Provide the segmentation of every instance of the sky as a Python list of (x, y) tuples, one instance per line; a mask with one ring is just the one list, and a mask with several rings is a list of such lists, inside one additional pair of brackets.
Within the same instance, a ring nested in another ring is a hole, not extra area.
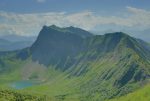
[(43, 25), (51, 26), (50, 25), (54, 24), (60, 27), (65, 27), (72, 26), (79, 27), (92, 32), (96, 34), (105, 34), (105, 33), (121, 31), (126, 33), (137, 38), (140, 38), (146, 41), (150, 42), (150, 0), (0, 0), (0, 35), (6, 35), (13, 34), (25, 36), (37, 36)]

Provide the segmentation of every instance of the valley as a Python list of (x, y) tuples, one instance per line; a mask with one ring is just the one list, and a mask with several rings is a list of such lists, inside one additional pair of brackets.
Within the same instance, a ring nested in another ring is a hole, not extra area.
[[(20, 50), (0, 52), (0, 98), (4, 101), (108, 101), (130, 101), (130, 96), (134, 95), (136, 100), (139, 93), (140, 94), (146, 97), (145, 100), (142, 99), (137, 101), (148, 101), (149, 97), (147, 89), (149, 84), (150, 76), (150, 48), (149, 44), (145, 42), (130, 36), (128, 34), (121, 32), (107, 33), (103, 35), (95, 35), (85, 30), (70, 26), (72, 27), (61, 28), (57, 26), (53, 25), (51, 26), (44, 26), (40, 32), (35, 42), (29, 47)], [(137, 93), (133, 91), (138, 91)]]

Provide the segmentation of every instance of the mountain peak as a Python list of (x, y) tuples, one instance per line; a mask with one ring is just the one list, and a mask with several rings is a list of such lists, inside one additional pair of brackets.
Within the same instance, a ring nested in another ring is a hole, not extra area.
[[(127, 41), (135, 38), (129, 36), (128, 34), (121, 32), (115, 32), (113, 33), (108, 33), (103, 36), (107, 39), (108, 39), (112, 40), (109, 42), (116, 42), (117, 45), (122, 39), (123, 39)], [(130, 42), (129, 44), (131, 44)]]
[(129, 35), (123, 32), (114, 32), (112, 33), (107, 33), (104, 35), (109, 36), (116, 36), (127, 37), (131, 37)]
[[(65, 98), (70, 98), (72, 94), (83, 94), (78, 98), (84, 98), (82, 100), (97, 100), (103, 100), (117, 96), (123, 95), (139, 87), (149, 81), (150, 75), (150, 68), (149, 70), (150, 62), (150, 52), (149, 48), (147, 44), (136, 39), (122, 32), (108, 33), (104, 35), (93, 35), (89, 32), (79, 28), (72, 27), (62, 28), (53, 25), (51, 26), (44, 26), (35, 42), (31, 47), (21, 50), (16, 51), (11, 53), (0, 53), (0, 72), (3, 70), (7, 72), (16, 68), (18, 72), (29, 75), (26, 78), (30, 80), (36, 80), (40, 79), (42, 84), (42, 88), (47, 84), (46, 86), (54, 87), (54, 86), (50, 84), (56, 84), (63, 83), (62, 87), (61, 85), (56, 85), (54, 90), (64, 90), (62, 94), (60, 91), (60, 95), (54, 93), (54, 97), (59, 96), (58, 98), (62, 99), (62, 95), (65, 95)], [(76, 92), (68, 92), (68, 89), (65, 90), (66, 84), (71, 90)], [(73, 82), (77, 82), (75, 86), (71, 87)], [(34, 62), (38, 62), (38, 65), (34, 65)], [(28, 59), (25, 61), (20, 61), (20, 59), (23, 60)], [(2, 57), (6, 54), (6, 58)], [(22, 71), (22, 67), (26, 72)], [(62, 82), (63, 78), (66, 81)], [(18, 66), (22, 66), (19, 69)], [(106, 98), (106, 92), (108, 96)], [(100, 99), (94, 99), (98, 97)], [(13, 71), (9, 73), (14, 73)], [(15, 61), (18, 59), (18, 62)], [(8, 67), (12, 65), (12, 67)], [(56, 89), (59, 87), (60, 89)], [(47, 68), (44, 67), (47, 66)]]
[(54, 25), (49, 26), (45, 25), (44, 25), (42, 29), (55, 29), (60, 28), (58, 26)]
[(49, 28), (56, 29), (62, 29), (62, 28), (55, 25), (51, 25), (50, 27), (49, 25)]
[(53, 24), (54, 25), (49, 26), (52, 27), (57, 27), (57, 26)]
[(59, 27), (55, 25), (48, 26), (44, 25), (40, 33), (41, 35), (42, 32), (52, 34), (51, 30), (52, 32), (52, 30), (55, 31), (60, 32), (65, 34), (65, 33), (77, 35), (83, 38), (89, 37), (93, 35), (93, 34), (87, 31), (80, 28), (74, 27), (73, 26), (67, 27)]

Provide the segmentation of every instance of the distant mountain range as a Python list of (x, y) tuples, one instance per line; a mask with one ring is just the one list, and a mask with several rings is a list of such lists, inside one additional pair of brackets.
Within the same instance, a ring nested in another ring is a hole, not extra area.
[[(66, 101), (102, 101), (120, 96), (127, 94), (136, 90), (142, 86), (148, 84), (150, 77), (150, 45), (143, 41), (132, 37), (122, 32), (108, 33), (104, 35), (95, 35), (89, 32), (79, 28), (72, 27), (61, 28), (54, 25), (50, 26), (44, 26), (40, 32), (35, 42), (29, 47), (23, 49), (10, 52), (0, 52), (0, 72), (4, 74), (10, 75), (14, 74), (16, 78), (9, 80), (5, 81), (6, 84), (11, 81), (22, 80), (36, 80), (42, 84), (34, 86), (25, 90), (25, 91), (30, 90), (30, 93), (39, 92), (39, 90), (41, 94), (46, 94), (46, 96), (54, 98), (55, 100)], [(18, 75), (22, 75), (19, 78)], [(16, 76), (16, 72), (18, 73)]]
[(0, 36), (0, 51), (9, 51), (21, 49), (31, 46), (36, 39), (36, 37), (31, 36), (33, 37), (29, 37), (14, 35), (6, 35), (4, 36)]

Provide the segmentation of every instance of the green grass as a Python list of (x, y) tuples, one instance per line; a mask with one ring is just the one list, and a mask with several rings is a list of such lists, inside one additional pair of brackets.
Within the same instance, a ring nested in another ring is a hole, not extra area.
[(46, 96), (42, 95), (37, 95), (39, 94), (33, 95), (35, 94), (29, 94), (25, 92), (21, 92), (13, 90), (8, 89), (6, 90), (0, 89), (0, 101), (46, 101), (47, 97), (46, 99)]
[(119, 98), (117, 98), (110, 100), (106, 100), (109, 101), (150, 101), (150, 85), (149, 85), (145, 86), (145, 87), (135, 91), (132, 93), (130, 93), (126, 95)]
[[(55, 70), (49, 70), (49, 80), (44, 84), (27, 88), (25, 91), (29, 91), (30, 89), (30, 92), (34, 93), (38, 92), (40, 94), (44, 94), (52, 98), (59, 98), (65, 100), (63, 101), (67, 101), (69, 98), (70, 100), (71, 101), (73, 100), (94, 101), (107, 99), (112, 97), (120, 90), (122, 90), (122, 92), (120, 92), (120, 95), (123, 95), (130, 92), (131, 91), (133, 91), (139, 87), (138, 84), (138, 83), (130, 83), (120, 89), (115, 86), (114, 87), (115, 80), (120, 78), (124, 74), (123, 72), (128, 70), (128, 68), (126, 67), (122, 68), (118, 68), (123, 66), (121, 65), (124, 65), (124, 61), (116, 61), (119, 59), (114, 59), (114, 58), (111, 53), (99, 60), (98, 58), (96, 61), (90, 61), (82, 62), (82, 61), (77, 65), (75, 69), (70, 72), (70, 71), (63, 72)], [(86, 67), (86, 69), (90, 71), (87, 71), (86, 73), (79, 76), (73, 75), (71, 75), (75, 73), (73, 72), (79, 71), (82, 67)], [(132, 64), (132, 58), (137, 58), (136, 56), (129, 59), (127, 58), (125, 61), (130, 64), (131, 62)], [(105, 79), (102, 77), (106, 77)], [(118, 58), (120, 58), (119, 55)], [(116, 71), (115, 72), (115, 73), (112, 72)], [(132, 78), (131, 81), (132, 82)]]
[[(69, 56), (63, 65), (59, 65), (59, 63), (51, 65), (47, 67), (38, 63), (39, 62), (33, 62), (30, 58), (24, 62), (20, 61), (18, 62), (14, 59), (10, 60), (8, 59), (4, 60), (6, 66), (7, 72), (0, 75), (0, 81), (2, 86), (0, 87), (6, 86), (7, 89), (8, 84), (14, 81), (25, 79), (26, 80), (30, 79), (39, 81), (39, 85), (32, 86), (21, 90), (14, 90), (8, 93), (7, 92), (12, 89), (6, 90), (2, 90), (2, 95), (6, 93), (6, 97), (13, 96), (13, 99), (17, 100), (19, 95), (22, 100), (22, 96), (27, 96), (28, 93), (31, 97), (37, 96), (37, 95), (46, 97), (45, 101), (51, 99), (51, 101), (103, 101), (107, 99), (113, 98), (117, 96), (122, 96), (127, 94), (138, 89), (143, 82), (143, 75), (150, 75), (150, 72), (148, 60), (145, 62), (144, 57), (140, 56), (141, 54), (136, 53), (140, 51), (134, 50), (135, 45), (129, 47), (127, 43), (132, 40), (127, 40), (126, 41), (124, 37), (116, 47), (112, 47), (117, 43), (110, 45), (111, 40), (115, 40), (113, 38), (109, 38), (104, 42), (105, 38), (100, 39), (97, 37), (88, 42), (88, 51), (81, 52), (78, 56), (74, 57), (75, 59), (71, 60)], [(68, 70), (64, 71), (60, 70), (66, 65), (70, 62), (75, 60), (75, 62)], [(136, 76), (138, 76), (139, 80), (135, 80)], [(106, 47), (102, 47), (104, 43)], [(76, 61), (76, 59), (79, 60), (80, 61)], [(16, 96), (17, 93), (17, 98)], [(122, 98), (117, 98), (120, 99)]]
[(20, 72), (21, 68), (20, 68), (24, 63), (24, 62), (17, 60), (14, 59), (14, 61), (6, 60), (4, 61), (6, 65), (5, 66), (5, 67), (7, 70), (0, 73), (0, 88), (9, 88), (9, 84), (12, 82), (16, 81), (21, 80), (21, 73)]

